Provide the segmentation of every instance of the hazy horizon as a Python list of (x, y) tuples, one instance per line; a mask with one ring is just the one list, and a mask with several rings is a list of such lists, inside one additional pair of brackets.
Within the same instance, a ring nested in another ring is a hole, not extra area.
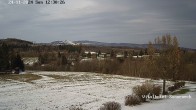
[(65, 0), (65, 4), (52, 5), (40, 4), (36, 4), (26, 5), (22, 4), (18, 5), (14, 4), (8, 4), (9, 0), (0, 0), (0, 39), (11, 38), (17, 38), (34, 42), (41, 43), (45, 43), (62, 40), (60, 41), (68, 40), (72, 41), (85, 40), (102, 42), (115, 43), (125, 43), (142, 44), (146, 44), (150, 41), (154, 41), (155, 37), (170, 33), (173, 36), (177, 36), (180, 46), (183, 47), (196, 49), (196, 15), (194, 14), (196, 11), (196, 0), (190, 0), (186, 1), (182, 0), (147, 0), (86, 0)]

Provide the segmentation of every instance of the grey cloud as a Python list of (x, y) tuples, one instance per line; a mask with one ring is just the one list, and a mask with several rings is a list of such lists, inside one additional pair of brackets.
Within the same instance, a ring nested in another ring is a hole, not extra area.
[[(194, 41), (196, 41), (196, 15), (193, 13), (196, 12), (196, 0), (80, 0), (84, 2), (83, 6), (78, 5), (76, 0), (72, 0), (74, 5), (72, 10), (72, 5), (67, 4), (59, 6), (48, 6), (42, 5), (40, 6), (36, 5), (28, 6), (30, 5), (11, 6), (6, 4), (5, 0), (4, 0), (4, 4), (0, 1), (0, 37), (9, 37), (11, 36), (33, 41), (40, 42), (49, 42), (55, 40), (94, 40), (108, 42), (119, 42), (142, 43), (148, 43), (149, 40), (153, 41), (156, 36), (168, 33), (175, 35), (179, 38), (181, 46), (196, 48), (196, 45)], [(71, 4), (71, 0), (67, 0), (70, 4)], [(88, 3), (90, 6), (84, 4)], [(79, 9), (76, 7), (79, 6)]]

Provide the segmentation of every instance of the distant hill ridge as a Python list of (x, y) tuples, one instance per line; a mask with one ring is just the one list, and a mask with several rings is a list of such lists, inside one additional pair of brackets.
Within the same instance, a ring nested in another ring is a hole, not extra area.
[[(80, 41), (73, 41), (74, 43), (86, 45), (97, 46), (103, 46), (118, 47), (122, 47), (137, 48), (142, 48), (143, 49), (148, 48), (148, 44), (140, 44), (126, 43), (109, 43), (101, 42), (93, 41), (84, 40)], [(179, 47), (183, 50), (185, 50), (196, 51), (196, 49), (187, 48), (181, 47)], [(162, 46), (159, 44), (153, 44), (156, 49), (161, 49)]]
[[(8, 38), (6, 39), (0, 39), (0, 44), (4, 43), (8, 44), (17, 45), (33, 45), (33, 44), (37, 45), (35, 44), (40, 45), (58, 45), (56, 46), (61, 45), (80, 45), (78, 44), (93, 46), (98, 46), (105, 47), (103, 46), (114, 47), (122, 47), (137, 48), (141, 48), (143, 49), (148, 47), (148, 44), (141, 44), (125, 43), (108, 43), (104, 42), (92, 41), (87, 40), (75, 41), (63, 40), (65, 41), (54, 41), (50, 43), (34, 43), (29, 41), (13, 38)], [(186, 50), (196, 51), (196, 49), (187, 48), (181, 47), (181, 49)], [(156, 44), (154, 44), (154, 47), (158, 49), (162, 48), (161, 47), (160, 45)]]
[(82, 41), (74, 41), (74, 43), (76, 43), (86, 45), (99, 46), (103, 46), (118, 47), (124, 47), (139, 48), (147, 48), (148, 44), (140, 44), (126, 43), (108, 43), (102, 42), (92, 41), (84, 40)]
[(29, 41), (13, 38), (8, 38), (6, 39), (0, 39), (0, 44), (5, 43), (9, 45), (31, 45), (34, 43)]

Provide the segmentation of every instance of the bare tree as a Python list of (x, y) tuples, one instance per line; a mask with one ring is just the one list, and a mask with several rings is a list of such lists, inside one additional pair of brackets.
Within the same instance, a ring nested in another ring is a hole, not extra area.
[[(157, 39), (156, 41), (160, 46), (161, 44), (161, 51), (160, 56), (156, 58), (156, 63), (158, 71), (160, 75), (163, 80), (163, 94), (165, 94), (165, 87), (166, 79), (171, 79), (175, 81), (175, 75), (178, 74), (180, 63), (180, 51), (178, 45), (178, 41), (176, 36), (172, 37), (171, 35), (167, 34), (162, 36), (162, 41), (158, 41), (159, 37), (155, 38)], [(150, 50), (152, 51), (151, 47), (152, 45), (153, 44), (149, 43), (149, 55), (153, 53), (150, 52)]]

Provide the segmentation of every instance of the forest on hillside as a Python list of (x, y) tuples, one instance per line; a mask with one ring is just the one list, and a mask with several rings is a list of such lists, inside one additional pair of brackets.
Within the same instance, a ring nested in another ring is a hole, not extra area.
[[(6, 70), (13, 69), (14, 61), (13, 59), (20, 56), (19, 60), (20, 59), (29, 58), (36, 58), (39, 60), (32, 65), (24, 65), (27, 70), (33, 70), (56, 71), (72, 71), (89, 72), (93, 72), (109, 74), (118, 74), (122, 75), (131, 76), (151, 78), (157, 79), (180, 80), (187, 80), (196, 81), (196, 73), (195, 75), (196, 67), (196, 51), (190, 51), (179, 48), (179, 46), (177, 38), (168, 34), (161, 37), (157, 37), (153, 42), (149, 42), (148, 48), (144, 49), (138, 49), (122, 47), (100, 47), (96, 46), (76, 45), (60, 45), (56, 46), (52, 45), (35, 45), (27, 41), (25, 43), (21, 40), (10, 40), (16, 43), (1, 43), (0, 51), (1, 71)], [(153, 45), (159, 45), (161, 48), (157, 48)], [(85, 59), (91, 59), (89, 60), (83, 60)], [(21, 66), (21, 68), (25, 68)]]

